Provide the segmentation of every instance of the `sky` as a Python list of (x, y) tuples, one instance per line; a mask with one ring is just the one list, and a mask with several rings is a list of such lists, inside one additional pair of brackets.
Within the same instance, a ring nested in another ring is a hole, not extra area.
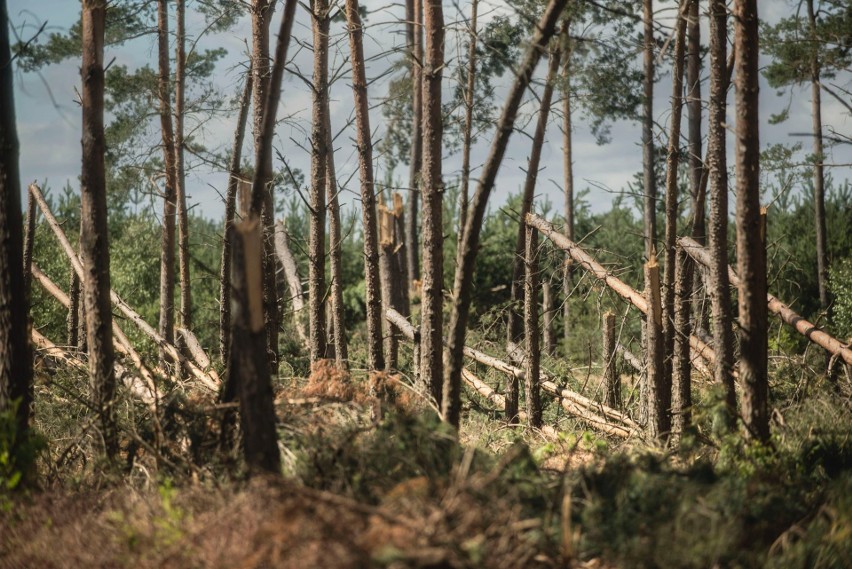
[[(67, 184), (76, 189), (80, 166), (80, 110), (76, 101), (79, 82), (79, 59), (48, 67), (38, 74), (15, 73), (15, 95), (21, 153), (22, 184), (36, 180), (57, 191)], [(641, 168), (640, 124), (624, 120), (612, 124), (610, 144), (597, 145), (581, 113), (574, 113), (575, 188), (589, 190), (584, 199), (594, 213), (608, 210), (618, 194)], [(365, 45), (374, 143), (379, 140), (385, 128), (378, 104), (387, 93), (387, 69), (400, 59), (405, 37), (401, 22), (405, 3), (370, 0), (363, 3), (371, 13), (365, 33)], [(801, 142), (806, 148), (798, 157), (804, 162), (811, 140), (794, 134), (811, 132), (810, 88), (795, 89), (780, 96), (763, 81), (760, 92), (761, 145)], [(285, 74), (278, 119), (286, 118), (276, 132), (275, 146), (292, 166), (309, 173), (310, 159), (306, 137), (310, 130), (310, 91), (294, 74)], [(79, 3), (67, 0), (8, 0), (8, 11), (16, 33), (22, 39), (30, 38), (43, 24), (47, 33), (67, 30), (79, 17)], [(215, 84), (227, 94), (237, 96), (247, 55), (246, 41), (250, 38), (250, 21), (245, 17), (231, 31), (215, 35), (201, 35), (198, 48), (224, 47), (228, 53), (215, 72)], [(188, 156), (188, 199), (195, 212), (214, 219), (221, 218), (227, 176)], [(539, 210), (548, 200), (556, 212), (562, 209), (562, 147), (561, 118), (552, 117), (542, 154), (536, 200)], [(514, 133), (490, 201), (492, 211), (523, 186), (531, 137)], [(337, 131), (353, 120), (352, 94), (345, 57), (349, 48), (341, 22), (332, 27), (332, 42), (339, 38), (339, 49), (332, 48), (331, 70), (342, 66), (346, 72), (331, 90), (332, 124)], [(357, 160), (351, 126), (337, 138), (335, 157), (344, 205), (358, 203)], [(187, 126), (211, 150), (229, 149), (237, 116), (235, 112), (219, 116), (201, 126), (189, 119)], [(156, 63), (156, 36), (147, 36), (106, 52), (106, 61), (133, 67)], [(310, 21), (300, 5), (290, 52), (292, 67), (310, 75), (312, 53), (301, 44), (310, 43)], [(656, 144), (666, 145), (671, 91), (670, 73), (666, 70), (655, 88), (654, 111), (658, 126)], [(455, 52), (468, 3), (445, 2), (446, 50), (450, 64), (455, 64)], [(830, 176), (837, 182), (852, 179), (852, 144), (827, 150)], [(823, 96), (823, 123), (852, 136), (852, 119), (836, 100)], [(794, 11), (790, 0), (763, 0), (759, 6), (761, 18), (771, 23)], [(513, 14), (510, 6), (500, 0), (481, 0), (480, 15), (483, 23), (497, 14)], [(461, 154), (445, 155), (442, 172), (448, 185), (459, 177)], [(187, 31), (191, 42), (205, 29), (203, 19), (192, 11), (193, 0), (188, 1)], [(491, 137), (489, 132), (473, 147), (474, 178), (486, 156)], [(524, 123), (531, 134), (535, 123), (535, 99), (526, 97)], [(670, 25), (671, 3), (655, 2), (660, 22)], [(790, 119), (778, 125), (769, 124), (770, 116), (790, 105)], [(499, 108), (511, 77), (505, 76), (497, 89), (496, 103)], [(399, 167), (393, 176), (402, 185), (408, 178), (407, 167)], [(280, 22), (280, 7), (272, 20), (273, 42)], [(382, 160), (376, 160), (377, 181), (386, 175)], [(733, 96), (729, 96), (729, 125), (734, 125)], [(444, 92), (447, 96), (454, 85), (445, 74)], [(733, 140), (729, 133), (729, 164), (733, 164)], [(537, 78), (544, 74), (545, 61), (538, 65)], [(702, 41), (706, 44), (707, 26), (703, 20)], [(708, 93), (704, 70), (703, 96)], [(250, 148), (246, 148), (243, 156), (252, 156)], [(837, 80), (850, 82), (848, 75)]]

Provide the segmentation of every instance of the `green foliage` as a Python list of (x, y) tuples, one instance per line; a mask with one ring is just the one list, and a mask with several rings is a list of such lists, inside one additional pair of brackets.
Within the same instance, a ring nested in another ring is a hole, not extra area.
[(6, 501), (4, 495), (17, 489), (22, 482), (34, 469), (36, 460), (40, 452), (46, 448), (46, 442), (44, 438), (30, 430), (20, 433), (17, 417), (20, 400), (15, 400), (8, 408), (0, 410), (0, 509), (5, 509), (8, 505)]
[(833, 308), (833, 322), (837, 337), (844, 339), (852, 337), (852, 255), (835, 263), (830, 272), (829, 283), (831, 292), (835, 300)]

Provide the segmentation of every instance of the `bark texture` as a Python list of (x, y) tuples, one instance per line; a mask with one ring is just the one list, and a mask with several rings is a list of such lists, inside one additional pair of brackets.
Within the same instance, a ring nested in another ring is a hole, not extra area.
[[(174, 343), (175, 222), (176, 218), (176, 184), (175, 145), (170, 88), (168, 5), (167, 0), (158, 0), (158, 88), (159, 106), (165, 169), (165, 182), (163, 200), (163, 224), (161, 245), (160, 294), (160, 312), (158, 332), (169, 343)], [(161, 349), (160, 354), (161, 361), (165, 360), (166, 355)]]
[(406, 240), (408, 281), (414, 292), (415, 283), (420, 277), (420, 262), (419, 257), (420, 249), (418, 215), (420, 199), (420, 175), (422, 163), (422, 87), (423, 43), (423, 0), (408, 0), (407, 18), (413, 22), (408, 39), (411, 56), (412, 94), (412, 127), (408, 207), (407, 215)]
[(331, 341), (336, 361), (339, 367), (348, 369), (348, 350), (344, 320), (344, 309), (342, 276), (343, 272), (342, 263), (342, 230), (339, 197), (339, 189), (337, 184), (332, 132), (328, 104), (324, 110), (325, 118), (325, 130), (327, 137), (327, 168), (329, 227), (330, 241), (329, 248), (331, 309), (332, 321)]
[(460, 416), (461, 376), (463, 367), (464, 345), (471, 301), (471, 290), (480, 234), (489, 196), (492, 190), (511, 135), (519, 106), (538, 61), (545, 52), (550, 38), (554, 35), (557, 21), (568, 0), (551, 0), (536, 27), (531, 44), (517, 70), (516, 78), (510, 89), (476, 190), (473, 196), (461, 246), (457, 258), (453, 292), (453, 301), (446, 355), (444, 382), (444, 398), (449, 404), (444, 408), (445, 420), (457, 427)]
[(462, 160), (460, 190), (458, 240), (460, 244), (463, 240), (463, 234), (469, 202), (470, 158), (472, 141), (473, 121), (473, 114), (475, 95), (477, 32), (478, 8), (479, 0), (471, 0), (471, 13), (469, 27), (469, 35), (466, 88), (464, 95), (465, 115), (463, 131), (462, 152)]
[[(571, 241), (575, 241), (574, 222), (574, 196), (572, 114), (571, 73), (571, 60), (572, 54), (570, 32), (570, 22), (565, 22), (561, 33), (562, 47), (565, 59), (562, 72), (563, 86), (562, 94), (563, 98), (562, 110), (563, 114), (563, 165), (564, 187), (564, 215), (565, 221), (564, 234)], [(564, 263), (562, 284), (563, 294), (562, 310), (563, 314), (563, 342), (567, 343), (571, 331), (569, 297), (571, 293), (573, 276), (571, 257), (566, 254)]]
[(542, 427), (542, 413), (540, 377), (540, 360), (539, 299), (538, 246), (538, 233), (528, 226), (523, 225), (526, 231), (525, 242), (524, 315), (524, 329), (526, 360), (525, 369), (526, 407), (530, 426), (537, 428)]
[(20, 443), (28, 432), (32, 395), (32, 356), (28, 332), (28, 306), (23, 267), (23, 224), (21, 216), (19, 157), (19, 145), (17, 133), (13, 84), (13, 72), (9, 33), (10, 28), (5, 0), (0, 0), (0, 411), (9, 410), (14, 401), (18, 402), (16, 421)]
[(653, 248), (656, 236), (656, 178), (654, 166), (655, 155), (653, 133), (654, 120), (653, 113), (653, 101), (655, 66), (654, 59), (655, 43), (653, 29), (653, 0), (643, 0), (643, 22), (644, 26), (643, 39), (643, 56), (644, 78), (643, 85), (644, 91), (642, 129), (643, 159), (644, 215), (645, 254), (649, 259)]
[(693, 263), (682, 247), (678, 247), (676, 265), (674, 328), (675, 333), (673, 359), (673, 384), (672, 407), (673, 424), (672, 429), (675, 434), (682, 434), (691, 424), (692, 392), (691, 387), (691, 370), (689, 337), (692, 332), (691, 311), (691, 299), (693, 276)]
[(420, 377), (429, 384), (431, 395), (441, 404), (444, 414), (451, 404), (449, 400), (442, 399), (443, 375), (442, 363), (443, 345), (443, 222), (442, 138), (443, 126), (441, 99), (442, 70), (444, 63), (444, 29), (443, 12), (441, 0), (424, 0), (425, 58), (422, 72), (423, 90), (422, 102), (423, 110), (423, 141), (421, 174), (423, 255), (422, 260), (421, 347)]
[(80, 246), (83, 272), (82, 284), (87, 323), (87, 340), (93, 404), (100, 417), (100, 426), (107, 458), (114, 459), (119, 449), (114, 406), (116, 382), (115, 374), (110, 291), (110, 257), (108, 231), (106, 194), (104, 116), (104, 45), (106, 0), (84, 0), (82, 16), (82, 88), (81, 92), (82, 112), (82, 168), (80, 181), (82, 214)]
[(735, 73), (736, 131), (737, 262), (740, 285), (738, 290), (739, 310), (740, 365), (739, 369), (743, 390), (742, 415), (748, 436), (765, 443), (769, 438), (769, 419), (767, 366), (768, 332), (765, 227), (760, 204), (760, 162), (758, 96), (759, 91), (758, 44), (759, 31), (758, 26), (757, 0), (735, 0), (733, 10), (735, 25), (735, 46), (737, 57)]
[(710, 203), (708, 242), (713, 261), (709, 273), (713, 342), (716, 358), (713, 378), (724, 386), (729, 419), (736, 415), (736, 395), (733, 376), (734, 362), (734, 352), (732, 324), (730, 285), (728, 277), (728, 190), (726, 144), (726, 103), (728, 82), (726, 65), (727, 49), (727, 12), (724, 0), (710, 0), (710, 83), (707, 162)]
[(604, 371), (605, 401), (606, 405), (617, 410), (621, 407), (621, 385), (616, 364), (616, 342), (615, 315), (608, 311), (602, 316), (602, 359)]
[(666, 384), (664, 369), (664, 340), (662, 326), (662, 314), (659, 267), (654, 253), (644, 267), (646, 288), (645, 293), (648, 309), (645, 329), (646, 351), (647, 385), (647, 434), (652, 439), (659, 439), (665, 437), (670, 429), (671, 383)]
[(378, 265), (379, 259), (376, 215), (376, 202), (372, 158), (372, 146), (369, 115), (369, 106), (363, 44), (363, 29), (357, 0), (346, 0), (345, 5), (350, 44), (352, 72), (352, 82), (355, 108), (360, 181), (360, 188), (364, 242), (368, 352), (369, 365), (371, 369), (380, 370), (384, 368), (384, 360), (382, 346), (382, 303)]
[[(185, 49), (186, 37), (185, 20), (186, 0), (176, 0), (176, 53), (174, 125), (175, 129), (175, 173), (178, 228), (178, 261), (180, 281), (180, 299), (179, 326), (188, 330), (192, 328), (192, 299), (190, 273), (189, 224), (187, 203), (184, 152), (185, 93), (186, 87), (186, 53)], [(179, 336), (176, 340), (181, 341)]]
[(327, 357), (325, 324), (326, 320), (325, 306), (326, 294), (325, 269), (326, 221), (326, 193), (328, 182), (328, 136), (326, 132), (325, 112), (328, 106), (328, 39), (329, 21), (327, 16), (328, 8), (328, 0), (313, 0), (311, 4), (314, 56), (312, 100), (310, 224), (309, 222), (309, 273), (308, 278), (309, 300), (310, 360), (314, 362)]

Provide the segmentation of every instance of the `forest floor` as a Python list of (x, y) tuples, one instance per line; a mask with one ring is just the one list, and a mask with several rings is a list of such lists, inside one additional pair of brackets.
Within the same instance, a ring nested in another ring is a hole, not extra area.
[[(844, 567), (852, 557), (852, 407), (849, 388), (821, 382), (809, 386), (807, 396), (776, 378), (776, 393), (788, 399), (777, 404), (773, 448), (744, 445), (739, 436), (714, 437), (712, 418), (697, 417), (705, 433), (684, 440), (679, 452), (651, 446), (637, 439), (624, 442), (604, 438), (561, 416), (556, 437), (499, 422), (485, 402), (469, 396), (460, 442), (393, 377), (381, 376), (360, 384), (326, 371), (277, 394), (284, 478), (244, 477), (236, 451), (224, 458), (215, 437), (190, 433), (191, 457), (186, 448), (135, 449), (126, 468), (103, 469), (81, 439), (69, 453), (45, 453), (39, 464), (40, 486), (16, 498), (0, 499), (0, 568), (131, 567), (340, 567), (754, 567)], [(187, 432), (204, 424), (212, 431), (216, 420), (188, 423)], [(54, 446), (67, 450), (71, 446), (51, 435)], [(124, 439), (125, 450), (133, 447), (134, 437)]]

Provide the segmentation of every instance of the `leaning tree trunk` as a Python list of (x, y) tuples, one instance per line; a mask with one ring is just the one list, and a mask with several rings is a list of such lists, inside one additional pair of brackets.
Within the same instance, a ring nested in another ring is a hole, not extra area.
[(461, 174), (458, 231), (457, 240), (459, 244), (463, 241), (463, 232), (468, 210), (469, 197), (470, 161), (473, 125), (473, 114), (475, 94), (476, 60), (478, 5), (478, 0), (471, 0), (471, 15), (469, 33), (468, 60), (467, 64), (466, 89), (464, 96), (465, 117), (463, 130)]
[(419, 258), (420, 248), (418, 218), (418, 212), (420, 199), (420, 176), (422, 161), (422, 81), (423, 47), (422, 25), (423, 21), (423, 0), (407, 0), (407, 19), (413, 23), (409, 30), (408, 41), (411, 58), (412, 100), (412, 127), (409, 186), (408, 209), (406, 220), (407, 224), (405, 235), (406, 243), (408, 281), (413, 290), (415, 283), (420, 277), (420, 263)]
[(186, 84), (186, 59), (185, 44), (186, 40), (185, 21), (185, 0), (176, 0), (176, 55), (174, 124), (175, 128), (175, 173), (178, 226), (178, 259), (180, 282), (180, 299), (179, 326), (189, 331), (192, 327), (192, 301), (190, 275), (189, 224), (187, 204), (184, 153), (185, 88)]
[(83, 271), (83, 298), (86, 312), (88, 357), (94, 406), (100, 417), (100, 424), (107, 457), (113, 460), (119, 449), (115, 418), (115, 379), (110, 290), (110, 259), (106, 196), (104, 116), (104, 44), (106, 0), (84, 0), (82, 16), (82, 89), (81, 93), (82, 113), (82, 168), (80, 181), (82, 209), (81, 240), (81, 252)]
[(671, 129), (669, 139), (666, 172), (665, 205), (665, 264), (663, 294), (664, 374), (663, 379), (663, 388), (671, 392), (672, 378), (672, 362), (676, 330), (674, 326), (674, 292), (678, 206), (678, 175), (681, 127), (685, 45), (686, 19), (684, 14), (680, 14), (676, 23), (674, 56)]
[(655, 155), (653, 135), (653, 127), (654, 123), (653, 110), (654, 77), (655, 69), (654, 61), (653, 6), (653, 0), (643, 0), (644, 44), (643, 54), (644, 62), (644, 90), (642, 124), (644, 211), (645, 256), (649, 258), (653, 249), (656, 235), (656, 196)]
[[(555, 77), (560, 63), (560, 53), (557, 48), (550, 52), (550, 60), (543, 94), (541, 98), (539, 116), (532, 142), (531, 151), (526, 175), (519, 221), (512, 275), (510, 305), (507, 329), (507, 346), (519, 343), (524, 332), (524, 323), (521, 317), (521, 311), (524, 306), (525, 276), (525, 259), (527, 227), (524, 221), (526, 216), (532, 209), (542, 149), (544, 145)], [(518, 408), (518, 380), (513, 376), (508, 383), (506, 392), (507, 404), (506, 408), (510, 410)], [(511, 421), (514, 417), (507, 414), (507, 419)]]
[[(165, 189), (163, 207), (163, 224), (161, 246), (159, 334), (170, 344), (174, 344), (174, 267), (176, 200), (176, 182), (175, 147), (169, 84), (170, 80), (168, 16), (168, 0), (158, 0), (158, 60), (159, 72), (158, 87), (159, 107), (165, 167)], [(160, 361), (166, 360), (166, 353), (160, 348)]]
[(220, 324), (219, 349), (222, 362), (226, 364), (228, 360), (228, 352), (230, 345), (231, 310), (230, 306), (231, 290), (230, 269), (231, 259), (231, 233), (229, 229), (233, 226), (236, 206), (236, 200), (237, 190), (242, 177), (240, 166), (245, 133), (252, 93), (253, 79), (251, 66), (246, 75), (237, 124), (234, 135), (229, 166), (229, 176), (225, 202), (224, 229), (222, 249), (220, 280)]
[(309, 267), (308, 287), (309, 291), (309, 342), (311, 363), (327, 357), (326, 338), (325, 288), (325, 261), (326, 199), (328, 163), (328, 135), (326, 131), (325, 113), (328, 106), (328, 35), (329, 25), (327, 0), (312, 0), (311, 5), (311, 15), (313, 31), (313, 65), (311, 156), (311, 180), (309, 238), (309, 249), (308, 253)]
[(736, 415), (736, 395), (733, 376), (734, 362), (730, 285), (728, 275), (728, 189), (726, 147), (726, 102), (728, 82), (726, 65), (727, 51), (727, 12), (724, 0), (710, 0), (710, 80), (707, 167), (709, 174), (710, 207), (708, 239), (713, 261), (709, 273), (713, 339), (713, 344), (716, 355), (714, 366), (714, 379), (724, 387), (729, 421)]
[(422, 182), (421, 186), (422, 202), (422, 229), (423, 247), (422, 270), (421, 333), (421, 351), (420, 376), (430, 387), (431, 395), (442, 404), (445, 416), (449, 402), (442, 398), (443, 379), (442, 368), (443, 338), (443, 247), (442, 196), (443, 192), (442, 169), (442, 136), (443, 128), (441, 98), (442, 70), (444, 63), (444, 24), (441, 0), (424, 0), (425, 57), (422, 72), (423, 90), (422, 95), (423, 119)]
[(363, 45), (363, 29), (357, 0), (346, 0), (345, 7), (349, 31), (352, 71), (352, 85), (354, 97), (356, 119), (357, 145), (359, 157), (360, 187), (364, 241), (364, 254), (365, 268), (368, 356), (370, 368), (376, 370), (384, 369), (384, 362), (382, 340), (382, 303), (378, 265), (379, 260), (376, 205), (372, 159), (372, 146), (369, 115), (369, 106)]
[(760, 199), (760, 158), (758, 97), (759, 89), (758, 44), (759, 24), (756, 0), (735, 0), (733, 10), (735, 25), (735, 47), (737, 54), (735, 74), (736, 130), (737, 262), (740, 285), (738, 290), (741, 357), (739, 370), (743, 389), (743, 417), (748, 437), (766, 443), (769, 437), (768, 379), (767, 374), (768, 330), (765, 231), (762, 221)]
[(477, 187), (472, 199), (462, 242), (457, 255), (453, 294), (454, 301), (451, 315), (444, 376), (444, 400), (450, 403), (444, 407), (445, 420), (455, 427), (459, 425), (461, 405), (461, 377), (463, 366), (465, 336), (470, 309), (474, 269), (479, 247), (479, 239), (488, 199), (492, 190), (513, 129), (519, 106), (539, 59), (546, 50), (548, 42), (554, 34), (557, 21), (565, 7), (567, 0), (550, 0), (535, 30), (531, 44), (518, 68), (515, 80), (511, 87), (502, 113), (497, 125), (496, 132)]
[(28, 334), (28, 304), (24, 278), (23, 255), (23, 223), (21, 217), (20, 181), (19, 166), (19, 144), (17, 135), (13, 83), (13, 71), (9, 37), (10, 28), (5, 0), (0, 0), (0, 61), (4, 62), (0, 67), (0, 411), (9, 411), (17, 403), (16, 421), (18, 437), (13, 442), (12, 453), (18, 444), (24, 440), (29, 428), (30, 410), (32, 403), (32, 356)]
[[(252, 185), (251, 212), (263, 221), (263, 285), (264, 313), (270, 369), (274, 376), (278, 372), (278, 342), (279, 312), (275, 274), (276, 266), (274, 247), (274, 213), (272, 175), (272, 140), (281, 82), (285, 60), (280, 61), (280, 71), (270, 67), (269, 44), (269, 28), (276, 0), (255, 0), (251, 10), (252, 16), (252, 41), (254, 80), (254, 106), (253, 129), (255, 145), (255, 172)], [(294, 10), (293, 1), (287, 1), (281, 31), (286, 33), (286, 37), (279, 36), (278, 50), (283, 45), (285, 57), (289, 39), (292, 16), (288, 19), (286, 14)], [(274, 75), (278, 72), (277, 86)]]
[[(816, 49), (814, 47), (811, 62), (812, 112), (813, 146), (814, 163), (813, 172), (814, 202), (816, 237), (817, 272), (820, 303), (822, 309), (830, 317), (831, 298), (828, 288), (828, 271), (824, 176), (824, 157), (821, 106), (821, 93), (820, 82), (821, 68)], [(814, 5), (814, 0), (807, 0), (807, 5), (809, 24), (812, 41), (818, 41)]]

